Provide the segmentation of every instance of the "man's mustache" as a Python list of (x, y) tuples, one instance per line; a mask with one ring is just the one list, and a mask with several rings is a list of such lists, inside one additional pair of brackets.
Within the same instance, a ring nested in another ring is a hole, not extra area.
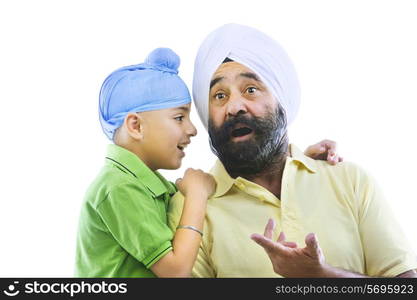
[(234, 116), (227, 119), (220, 127), (216, 128), (217, 134), (218, 135), (220, 135), (220, 140), (224, 142), (230, 140), (232, 137), (232, 132), (236, 127), (239, 123), (239, 125), (243, 125), (249, 128), (255, 132), (255, 134), (260, 132), (260, 123), (257, 117), (249, 117), (242, 115), (237, 115), (239, 116)]

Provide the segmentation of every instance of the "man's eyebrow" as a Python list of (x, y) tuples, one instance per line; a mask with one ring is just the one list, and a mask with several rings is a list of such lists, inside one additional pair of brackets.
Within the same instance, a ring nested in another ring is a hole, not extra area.
[(247, 73), (241, 73), (238, 75), (244, 77), (248, 78), (253, 79), (259, 82), (262, 82), (258, 76), (254, 73), (250, 72), (245, 72)]
[(217, 83), (223, 79), (225, 78), (223, 77), (218, 77), (214, 78), (212, 81), (211, 79), (210, 85), (210, 89)]

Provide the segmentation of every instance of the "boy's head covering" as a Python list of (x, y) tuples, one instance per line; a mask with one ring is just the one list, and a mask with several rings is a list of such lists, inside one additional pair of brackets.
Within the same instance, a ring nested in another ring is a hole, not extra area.
[(157, 48), (149, 54), (144, 63), (120, 68), (109, 75), (105, 80), (101, 87), (99, 99), (99, 115), (102, 128), (107, 137), (112, 141), (115, 132), (123, 123), (126, 115), (131, 112), (138, 112), (156, 110), (180, 106), (192, 102), (188, 89), (183, 81), (178, 75), (178, 68), (180, 64), (180, 59), (178, 55), (169, 48)]
[(227, 58), (242, 64), (249, 68), (257, 74), (266, 85), (269, 90), (285, 110), (288, 124), (294, 119), (299, 107), (300, 99), (300, 91), (298, 79), (293, 64), (281, 46), (274, 40), (265, 34), (251, 27), (235, 24), (226, 24), (217, 29), (209, 34), (203, 42), (198, 51), (194, 66), (193, 89), (193, 96), (196, 107), (203, 124), (207, 129), (208, 123), (208, 110), (210, 82), (214, 73), (221, 64)]

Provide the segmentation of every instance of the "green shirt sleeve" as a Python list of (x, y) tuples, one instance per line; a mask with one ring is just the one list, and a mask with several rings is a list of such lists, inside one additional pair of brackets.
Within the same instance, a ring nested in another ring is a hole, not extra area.
[(122, 248), (139, 261), (149, 268), (164, 255), (172, 250), (172, 233), (166, 222), (166, 212), (164, 199), (154, 198), (147, 193), (142, 187), (132, 183), (128, 183), (114, 187), (109, 193), (105, 200), (101, 202), (97, 208), (98, 213), (112, 235)]

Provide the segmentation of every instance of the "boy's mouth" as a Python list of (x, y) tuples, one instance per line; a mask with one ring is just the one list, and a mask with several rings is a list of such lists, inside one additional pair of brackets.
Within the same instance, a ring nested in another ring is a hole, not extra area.
[(188, 145), (190, 142), (188, 141), (184, 143), (182, 143), (177, 145), (177, 147), (180, 151), (184, 151), (184, 150)]

